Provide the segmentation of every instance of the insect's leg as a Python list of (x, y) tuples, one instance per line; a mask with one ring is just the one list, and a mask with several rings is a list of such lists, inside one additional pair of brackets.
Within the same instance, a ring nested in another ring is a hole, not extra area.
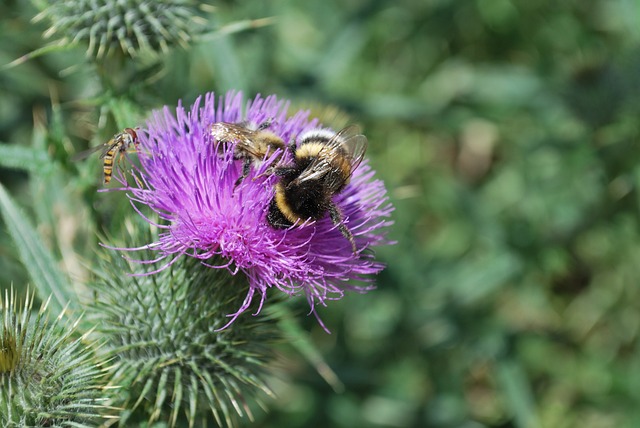
[(257, 130), (257, 131), (261, 131), (266, 129), (270, 127), (274, 120), (273, 116), (269, 118), (268, 117), (265, 121), (258, 125)]
[(245, 158), (243, 164), (242, 173), (241, 175), (236, 181), (234, 185), (234, 189), (249, 175), (252, 162), (253, 161), (249, 158)]
[(356, 254), (357, 250), (353, 236), (349, 229), (346, 226), (343, 221), (342, 213), (336, 204), (330, 201), (328, 209), (331, 219), (334, 225), (338, 227), (343, 236), (351, 243), (353, 253)]
[[(118, 153), (116, 155), (117, 159), (116, 161), (116, 165), (119, 171), (124, 171), (124, 167), (125, 157), (124, 151), (118, 149)], [(125, 178), (127, 181), (126, 174), (123, 174)], [(128, 186), (128, 181), (127, 184)]]
[(288, 148), (292, 155), (295, 160), (296, 155), (296, 151), (297, 149), (295, 138), (291, 138), (291, 139), (288, 145)]
[(290, 176), (296, 171), (296, 167), (281, 166), (283, 167), (276, 167), (273, 171), (274, 174), (279, 177)]
[[(130, 147), (119, 151), (117, 155), (118, 157), (118, 169), (123, 172), (124, 177), (127, 185), (128, 187), (128, 180), (125, 167), (126, 167), (126, 162), (130, 162), (130, 158), (128, 156), (129, 153), (133, 153), (136, 151), (132, 151)], [(133, 167), (130, 171), (131, 175), (135, 175), (133, 173)]]

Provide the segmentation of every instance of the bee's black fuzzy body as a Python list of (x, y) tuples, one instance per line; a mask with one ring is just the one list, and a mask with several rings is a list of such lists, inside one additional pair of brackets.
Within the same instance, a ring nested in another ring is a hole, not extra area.
[(300, 225), (308, 220), (321, 220), (328, 212), (332, 221), (349, 241), (355, 254), (356, 248), (353, 236), (344, 223), (342, 214), (336, 204), (332, 201), (332, 197), (342, 191), (348, 183), (354, 170), (362, 159), (367, 142), (365, 137), (355, 133), (356, 127), (348, 127), (336, 133), (323, 130), (312, 131), (302, 136), (300, 145), (296, 146), (294, 141), (289, 146), (293, 156), (293, 164), (276, 168), (274, 172), (280, 179), (275, 186), (275, 194), (269, 205), (267, 220), (273, 228), (286, 228), (295, 225)]
[(276, 185), (276, 196), (272, 199), (269, 210), (268, 221), (274, 228), (285, 228), (290, 226), (297, 220), (301, 222), (308, 219), (319, 220), (326, 214), (330, 204), (330, 197), (327, 193), (322, 179), (310, 180), (306, 182), (292, 185), (294, 181), (306, 167), (308, 160), (293, 167), (276, 169), (276, 174), (282, 178)]

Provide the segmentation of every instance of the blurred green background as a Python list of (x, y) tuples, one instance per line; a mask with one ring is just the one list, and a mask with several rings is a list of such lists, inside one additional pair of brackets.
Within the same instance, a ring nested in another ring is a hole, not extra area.
[[(294, 106), (329, 105), (343, 110), (354, 121), (362, 123), (370, 142), (368, 157), (386, 184), (396, 209), (390, 238), (399, 242), (377, 252), (388, 267), (377, 279), (378, 289), (366, 295), (351, 295), (320, 310), (333, 334), (326, 335), (311, 316), (302, 320), (312, 340), (344, 386), (328, 384), (309, 363), (285, 343), (272, 382), (278, 396), (251, 427), (640, 427), (640, 226), (639, 222), (640, 182), (640, 2), (633, 0), (537, 0), (273, 1), (248, 0), (243, 2), (221, 1), (207, 17), (215, 25), (275, 16), (271, 25), (170, 50), (160, 63), (150, 63), (143, 92), (122, 83), (112, 96), (149, 110), (183, 99), (186, 105), (205, 92), (239, 89), (291, 99)], [(114, 194), (95, 194), (100, 185), (98, 160), (70, 163), (71, 154), (104, 141), (119, 128), (104, 113), (104, 94), (95, 70), (80, 48), (44, 55), (0, 73), (0, 140), (4, 144), (46, 147), (49, 156), (3, 162), (0, 179), (32, 217), (68, 272), (82, 280), (81, 254), (96, 250), (95, 230), (116, 232), (127, 203)], [(44, 45), (45, 23), (32, 22), (36, 8), (16, 0), (0, 4), (0, 64), (5, 64)], [(30, 282), (4, 226), (0, 230), (0, 286)]]

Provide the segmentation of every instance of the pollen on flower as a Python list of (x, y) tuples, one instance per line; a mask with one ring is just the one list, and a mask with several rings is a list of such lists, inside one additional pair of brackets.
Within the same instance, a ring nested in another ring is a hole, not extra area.
[[(253, 297), (260, 297), (260, 308), (266, 299), (267, 290), (274, 287), (289, 295), (305, 294), (315, 316), (317, 305), (341, 298), (347, 290), (365, 292), (373, 288), (373, 277), (385, 267), (375, 260), (369, 249), (388, 242), (385, 236), (393, 207), (388, 201), (385, 188), (365, 159), (355, 170), (348, 185), (332, 198), (353, 236), (356, 252), (328, 214), (315, 221), (302, 221), (281, 229), (273, 228), (267, 218), (279, 176), (273, 173), (275, 168), (292, 161), (290, 153), (270, 153), (264, 161), (249, 163), (239, 157), (234, 145), (220, 144), (211, 135), (212, 124), (221, 122), (256, 126), (267, 123), (268, 131), (286, 142), (320, 126), (317, 119), (309, 118), (306, 111), (288, 112), (288, 103), (273, 96), (257, 96), (245, 104), (241, 93), (231, 92), (217, 100), (212, 92), (200, 98), (187, 110), (180, 103), (174, 113), (167, 107), (154, 113), (140, 133), (140, 168), (134, 173), (136, 186), (132, 188), (123, 180), (123, 190), (127, 191), (136, 210), (147, 221), (158, 226), (161, 231), (156, 242), (137, 248), (154, 249), (167, 267), (181, 257), (193, 257), (201, 260), (204, 267), (228, 269), (231, 274), (244, 274), (249, 282), (249, 292), (241, 307), (231, 316), (230, 323), (251, 305)], [(154, 220), (143, 210), (144, 205), (156, 213), (160, 220)]]

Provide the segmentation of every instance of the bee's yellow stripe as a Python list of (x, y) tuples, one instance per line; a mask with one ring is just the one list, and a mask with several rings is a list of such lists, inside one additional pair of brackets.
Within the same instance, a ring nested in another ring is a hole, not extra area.
[(326, 145), (322, 143), (306, 143), (297, 148), (296, 153), (296, 158), (301, 158), (312, 157), (317, 156)]
[(284, 187), (282, 183), (277, 183), (275, 187), (275, 199), (276, 205), (287, 220), (294, 224), (299, 218), (290, 208), (286, 200), (284, 193)]

